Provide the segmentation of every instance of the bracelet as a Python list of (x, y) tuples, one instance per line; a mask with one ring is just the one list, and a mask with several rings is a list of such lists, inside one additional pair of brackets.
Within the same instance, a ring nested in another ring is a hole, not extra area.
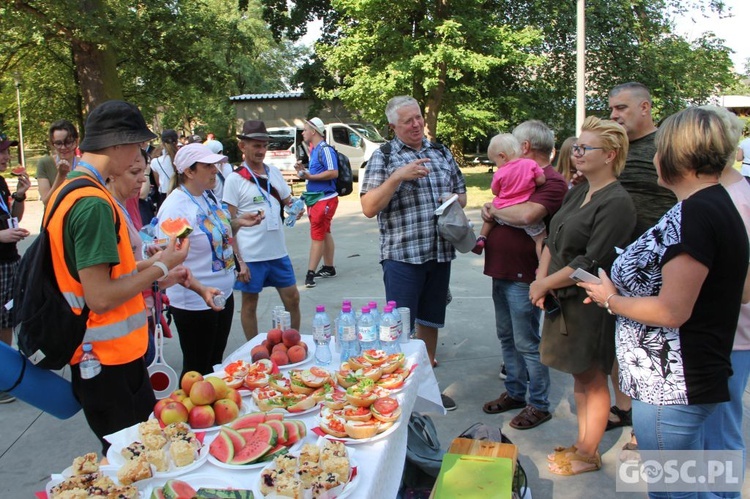
[(609, 300), (614, 296), (618, 296), (617, 292), (613, 293), (612, 293), (608, 296), (607, 297), (604, 302), (604, 306), (609, 314), (612, 315), (616, 315), (611, 309), (609, 304)]
[(157, 261), (152, 264), (152, 266), (158, 268), (163, 272), (163, 276), (157, 280), (159, 280), (159, 281), (164, 279), (165, 278), (166, 278), (169, 273), (169, 271), (168, 267), (164, 263), (160, 261)]
[(22, 202), (26, 200), (27, 197), (25, 193), (19, 195), (16, 191), (16, 193), (13, 193), (11, 196), (14, 200), (18, 202)]

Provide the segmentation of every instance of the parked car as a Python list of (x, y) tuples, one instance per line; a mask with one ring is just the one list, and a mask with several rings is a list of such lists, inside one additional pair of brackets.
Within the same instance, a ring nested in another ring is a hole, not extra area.
[[(349, 158), (355, 180), (359, 179), (359, 172), (364, 169), (373, 152), (386, 141), (372, 125), (356, 123), (330, 123), (325, 126), (326, 135), (325, 141)], [(307, 154), (308, 146), (302, 142), (302, 129), (295, 127), (272, 127), (267, 130), (271, 137), (265, 161), (277, 167), (281, 170), (294, 170), (294, 165), (298, 159), (305, 163), (309, 162)]]

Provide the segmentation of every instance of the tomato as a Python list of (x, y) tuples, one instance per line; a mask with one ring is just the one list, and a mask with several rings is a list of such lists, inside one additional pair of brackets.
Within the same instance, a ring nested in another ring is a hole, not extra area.
[(354, 408), (350, 408), (345, 410), (344, 413), (345, 415), (354, 416), (362, 416), (370, 413), (370, 409), (366, 407), (358, 407)]
[(249, 367), (245, 361), (239, 360), (229, 364), (224, 370), (227, 374), (231, 376), (240, 371), (247, 371)]
[(335, 418), (332, 418), (327, 421), (328, 426), (333, 430), (340, 433), (345, 433), (345, 429), (344, 425), (339, 419)]
[(382, 398), (378, 398), (373, 405), (376, 411), (383, 415), (391, 414), (398, 408), (399, 404), (397, 400), (391, 397), (386, 397)]
[(309, 370), (312, 375), (313, 375), (320, 378), (327, 378), (330, 376), (329, 372), (324, 369), (317, 367), (313, 367)]

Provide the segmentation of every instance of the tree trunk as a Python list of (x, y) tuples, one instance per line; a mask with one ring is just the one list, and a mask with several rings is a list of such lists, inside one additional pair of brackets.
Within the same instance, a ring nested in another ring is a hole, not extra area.
[(446, 88), (446, 81), (447, 67), (445, 62), (439, 63), (439, 74), (437, 86), (428, 92), (425, 102), (425, 134), (428, 140), (435, 141), (436, 137), (438, 118)]
[(83, 100), (83, 110), (86, 115), (94, 108), (107, 100), (123, 98), (122, 87), (117, 73), (116, 56), (112, 48), (105, 45), (73, 39), (71, 44), (77, 77), (80, 83), (80, 89)]

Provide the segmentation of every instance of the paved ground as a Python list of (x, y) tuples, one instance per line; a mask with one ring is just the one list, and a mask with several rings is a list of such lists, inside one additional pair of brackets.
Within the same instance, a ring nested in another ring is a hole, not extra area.
[[(524, 431), (513, 430), (507, 424), (517, 411), (502, 415), (486, 415), (481, 409), (483, 403), (497, 397), (504, 389), (497, 375), (501, 364), (499, 344), (494, 331), (494, 316), (490, 290), (490, 279), (482, 274), (482, 257), (470, 254), (460, 256), (454, 263), (451, 287), (454, 299), (448, 310), (446, 328), (441, 331), (437, 357), (441, 365), (434, 370), (442, 387), (458, 402), (458, 409), (446, 415), (433, 415), (444, 448), (465, 429), (476, 422), (498, 425), (519, 446), (522, 466), (526, 469), (534, 498), (604, 498), (618, 496), (614, 493), (619, 450), (627, 440), (628, 431), (616, 430), (606, 434), (601, 446), (604, 467), (601, 471), (570, 478), (558, 477), (547, 471), (545, 456), (554, 446), (573, 442), (577, 431), (573, 406), (572, 377), (552, 370), (551, 401), (555, 417), (551, 421), (535, 429)], [(42, 490), (49, 474), (65, 469), (76, 456), (99, 448), (81, 413), (68, 420), (60, 421), (22, 402), (0, 406), (0, 498), (28, 498), (35, 490)], [(377, 223), (362, 216), (357, 199), (353, 197), (342, 200), (333, 228), (337, 246), (336, 265), (339, 276), (334, 279), (319, 279), (317, 288), (300, 288), (303, 319), (302, 330), (309, 333), (315, 304), (325, 304), (329, 310), (338, 311), (342, 300), (349, 297), (357, 307), (374, 298), (382, 304), (384, 293), (378, 257)], [(309, 226), (304, 220), (287, 232), (287, 241), (298, 279), (303, 283), (309, 248)], [(267, 290), (261, 296), (259, 307), (259, 324), (269, 327), (271, 308), (281, 303), (274, 290)], [(37, 228), (42, 204), (31, 201), (23, 227)], [(179, 343), (174, 339), (166, 342), (166, 357), (171, 366), (180, 366)], [(244, 339), (237, 314), (227, 350), (228, 354), (241, 345)], [(750, 411), (750, 392), (744, 396), (745, 412)], [(746, 418), (745, 434), (750, 436), (750, 424)], [(746, 485), (744, 495), (750, 498), (750, 485)], [(644, 497), (638, 493), (622, 497)], [(477, 220), (477, 212), (469, 216)]]

